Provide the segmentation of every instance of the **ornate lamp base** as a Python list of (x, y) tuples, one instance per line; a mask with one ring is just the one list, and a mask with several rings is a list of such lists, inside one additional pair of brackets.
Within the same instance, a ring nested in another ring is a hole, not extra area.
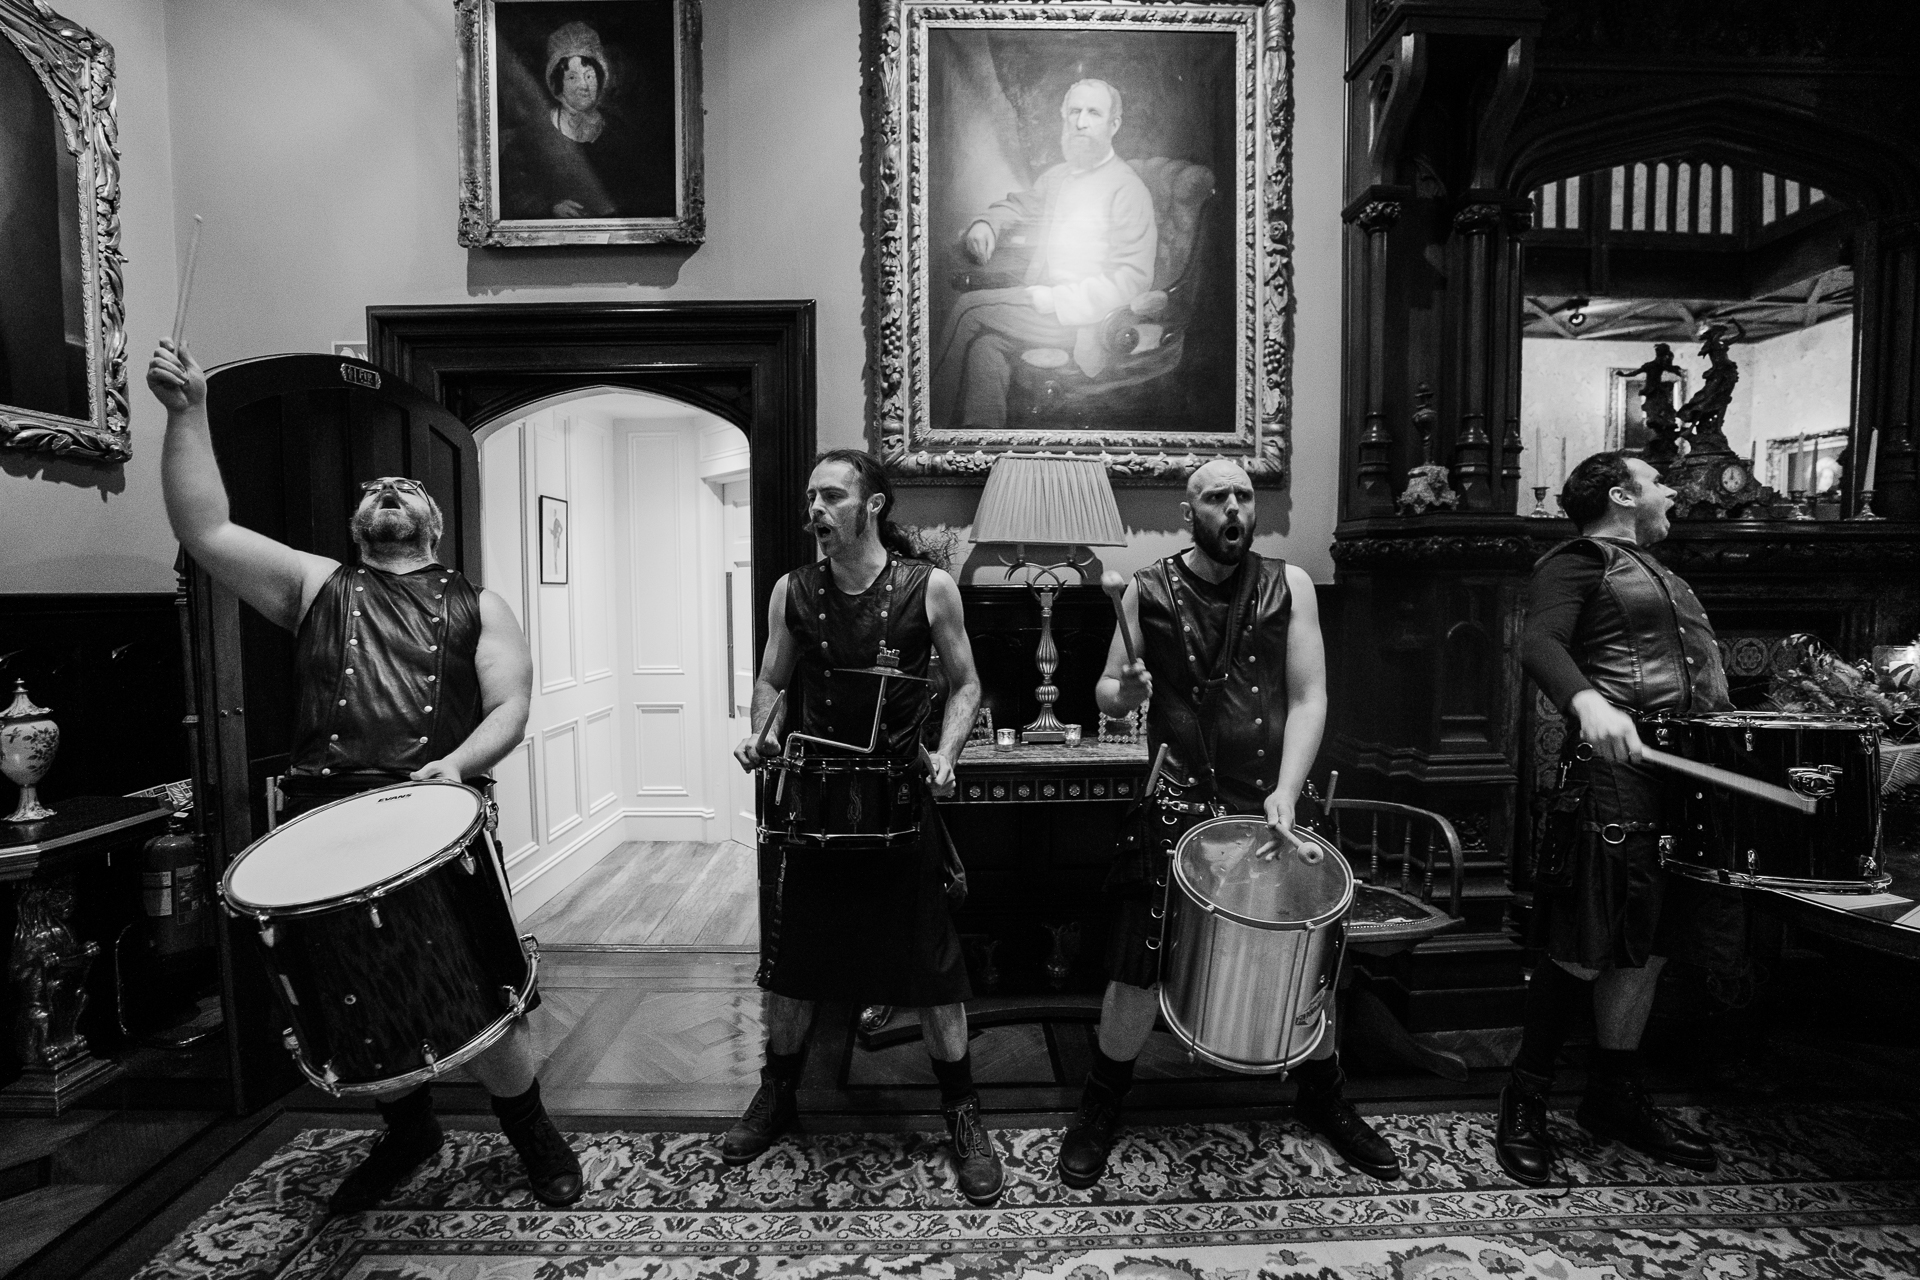
[(125, 1069), (118, 1063), (84, 1054), (73, 1063), (54, 1069), (31, 1067), (24, 1070), (18, 1079), (0, 1091), (0, 1114), (60, 1115), (83, 1097), (121, 1075)]

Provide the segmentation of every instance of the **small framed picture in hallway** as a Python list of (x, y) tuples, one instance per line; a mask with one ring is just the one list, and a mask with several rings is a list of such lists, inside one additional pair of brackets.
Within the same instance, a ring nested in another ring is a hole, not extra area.
[(542, 585), (564, 585), (568, 584), (569, 545), (568, 504), (566, 500), (541, 494), (539, 501), (540, 581)]

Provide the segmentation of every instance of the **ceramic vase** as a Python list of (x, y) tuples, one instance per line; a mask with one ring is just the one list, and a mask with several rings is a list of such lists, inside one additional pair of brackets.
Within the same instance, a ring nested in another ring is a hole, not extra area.
[(0, 714), (0, 772), (21, 788), (19, 804), (6, 820), (10, 822), (35, 822), (54, 816), (54, 811), (38, 803), (36, 787), (51, 768), (59, 743), (59, 730), (46, 708), (36, 706), (29, 697), (23, 680), (16, 680), (13, 702)]

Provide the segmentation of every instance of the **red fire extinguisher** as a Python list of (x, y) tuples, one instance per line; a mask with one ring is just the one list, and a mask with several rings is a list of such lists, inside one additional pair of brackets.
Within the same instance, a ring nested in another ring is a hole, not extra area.
[(205, 922), (208, 916), (209, 898), (199, 846), (183, 815), (175, 814), (169, 821), (167, 831), (147, 841), (143, 849), (142, 886), (144, 907), (155, 952), (161, 956), (175, 955), (207, 945)]

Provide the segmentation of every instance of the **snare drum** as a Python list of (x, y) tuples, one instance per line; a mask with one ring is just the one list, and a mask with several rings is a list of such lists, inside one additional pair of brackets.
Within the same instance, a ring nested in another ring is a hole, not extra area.
[(1333, 846), (1311, 831), (1296, 828), (1296, 836), (1321, 850), (1321, 860), (1308, 864), (1290, 850), (1268, 861), (1254, 855), (1273, 835), (1261, 817), (1228, 816), (1205, 821), (1191, 828), (1176, 845), (1163, 925), (1160, 1005), (1169, 1026), (1193, 1054), (1221, 1067), (1251, 1075), (1284, 1072), (1311, 1056), (1325, 1035), (1346, 939), (1345, 920), (1356, 886), (1349, 866)]
[(1878, 861), (1881, 811), (1877, 772), (1880, 725), (1876, 720), (1838, 715), (1731, 711), (1697, 716), (1654, 716), (1642, 723), (1642, 736), (1649, 744), (1688, 758), (1781, 786), (1819, 802), (1815, 813), (1806, 815), (1692, 780), (1676, 781), (1680, 831), (1662, 848), (1662, 865), (1671, 872), (1723, 884), (1820, 892), (1872, 892), (1886, 888), (1891, 880)]
[(227, 870), (221, 887), (229, 914), (253, 921), (261, 955), (291, 1023), (285, 1042), (308, 1081), (334, 1095), (378, 1094), (424, 1082), (483, 1052), (502, 1037), (531, 1001), (538, 959), (533, 937), (519, 935), (503, 870), (488, 843), (493, 806), (461, 783), (434, 781), (400, 784), (350, 796), (294, 817), (248, 847)]
[(917, 841), (921, 833), (922, 811), (921, 769), (917, 761), (809, 756), (774, 762), (775, 798), (765, 811), (771, 816), (761, 832), (762, 839), (776, 839), (799, 845), (887, 845)]

